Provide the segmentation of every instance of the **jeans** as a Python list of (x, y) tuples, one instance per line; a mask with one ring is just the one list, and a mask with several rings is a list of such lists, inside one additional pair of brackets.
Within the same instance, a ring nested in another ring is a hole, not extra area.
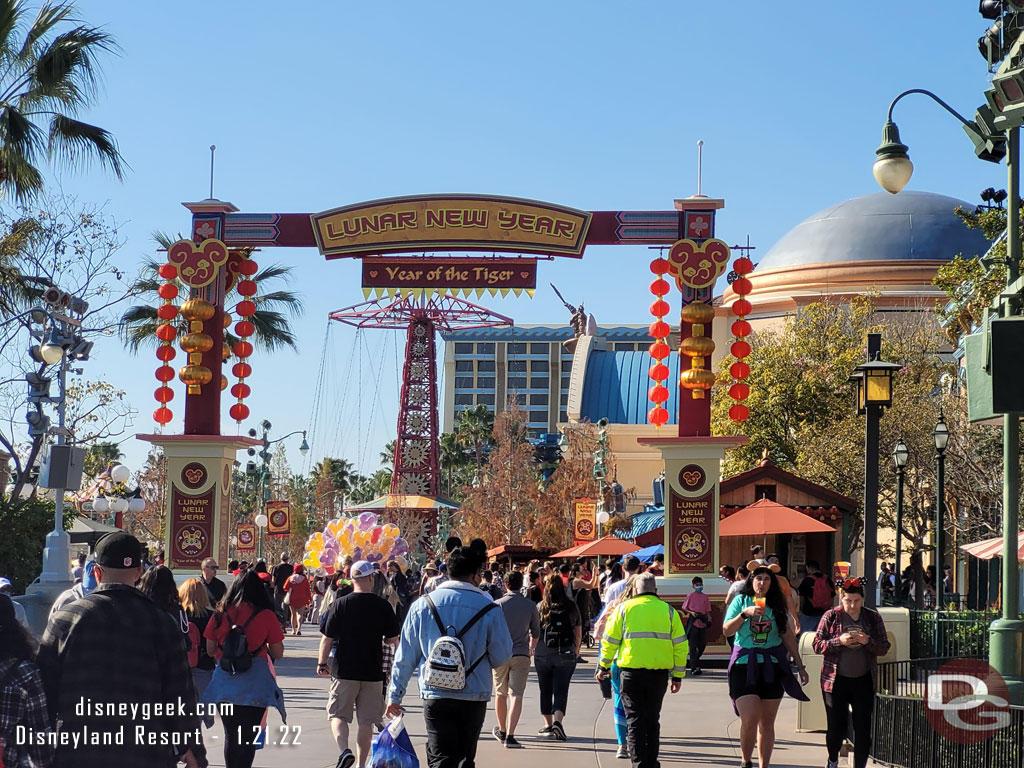
[(423, 711), (427, 734), (427, 768), (475, 768), (475, 758), (479, 736), (485, 719), (487, 702), (440, 698), (423, 700)]
[(232, 714), (221, 714), (225, 732), (224, 756), (226, 768), (252, 768), (256, 749), (254, 745), (266, 708), (259, 707), (234, 705)]
[(627, 724), (625, 712), (623, 708), (621, 696), (621, 670), (618, 665), (613, 663), (611, 670), (611, 679), (613, 695), (613, 720), (616, 733), (617, 745), (622, 746), (627, 745)]
[(632, 668), (623, 668), (621, 672), (621, 696), (627, 720), (627, 741), (633, 768), (660, 768), (658, 758), (660, 742), (660, 713), (669, 678), (669, 671)]
[(557, 711), (566, 712), (567, 708), (569, 686), (576, 667), (575, 656), (545, 655), (535, 657), (535, 664), (540, 690), (540, 711), (542, 715), (552, 715)]
[(867, 765), (871, 743), (871, 731), (874, 701), (874, 687), (872, 677), (869, 673), (857, 678), (837, 676), (834, 682), (831, 695), (825, 694), (827, 721), (826, 743), (829, 760), (838, 760), (838, 755), (848, 731), (849, 715), (851, 707), (854, 737), (854, 768), (863, 768)]
[(687, 668), (694, 669), (700, 667), (700, 660), (705, 650), (707, 643), (707, 629), (694, 626), (687, 632), (687, 638), (689, 646), (689, 653), (687, 661)]

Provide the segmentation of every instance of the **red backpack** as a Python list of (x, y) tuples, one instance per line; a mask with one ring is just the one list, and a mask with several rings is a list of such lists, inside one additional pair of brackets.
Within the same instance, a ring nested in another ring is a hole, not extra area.
[(813, 607), (820, 610), (827, 610), (833, 608), (833, 594), (826, 578), (823, 574), (811, 576), (814, 581), (812, 595), (809, 601)]

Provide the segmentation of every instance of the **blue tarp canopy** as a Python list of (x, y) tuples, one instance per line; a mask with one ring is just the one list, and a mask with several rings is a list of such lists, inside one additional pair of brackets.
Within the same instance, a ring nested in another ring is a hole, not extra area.
[(642, 563), (649, 563), (653, 562), (655, 556), (664, 553), (664, 544), (658, 544), (656, 545), (650, 546), (635, 552), (631, 554), (637, 557)]

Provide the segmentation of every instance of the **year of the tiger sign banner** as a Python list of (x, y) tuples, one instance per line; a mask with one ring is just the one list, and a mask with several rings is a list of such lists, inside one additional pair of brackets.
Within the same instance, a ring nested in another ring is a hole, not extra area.
[(597, 536), (597, 506), (595, 501), (591, 499), (579, 499), (574, 502), (574, 538), (576, 545), (596, 540)]
[(269, 535), (286, 535), (290, 533), (289, 503), (284, 501), (269, 501), (266, 505), (266, 513), (268, 520), (268, 526), (267, 531)]

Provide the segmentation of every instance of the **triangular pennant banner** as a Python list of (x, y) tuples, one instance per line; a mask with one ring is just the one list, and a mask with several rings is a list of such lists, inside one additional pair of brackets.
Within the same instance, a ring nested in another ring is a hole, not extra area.
[(501, 288), (500, 291), (503, 298), (508, 296), (509, 291), (510, 289), (506, 288)]
[(484, 293), (485, 289), (481, 288), (477, 288), (475, 292), (476, 294), (476, 298), (482, 298), (482, 297)]
[(497, 294), (497, 289), (493, 288), (489, 288), (488, 291), (491, 297), (495, 297)]
[(435, 290), (437, 296), (443, 297), (446, 296), (449, 290), (447, 287), (437, 287)]
[(519, 288), (513, 288), (512, 291), (516, 297), (521, 297), (523, 289)]
[(364, 300), (367, 300), (373, 290), (372, 288), (364, 287), (363, 286), (362, 291), (364, 296)]
[(530, 298), (533, 298), (535, 291), (535, 289), (525, 289), (527, 294)]

